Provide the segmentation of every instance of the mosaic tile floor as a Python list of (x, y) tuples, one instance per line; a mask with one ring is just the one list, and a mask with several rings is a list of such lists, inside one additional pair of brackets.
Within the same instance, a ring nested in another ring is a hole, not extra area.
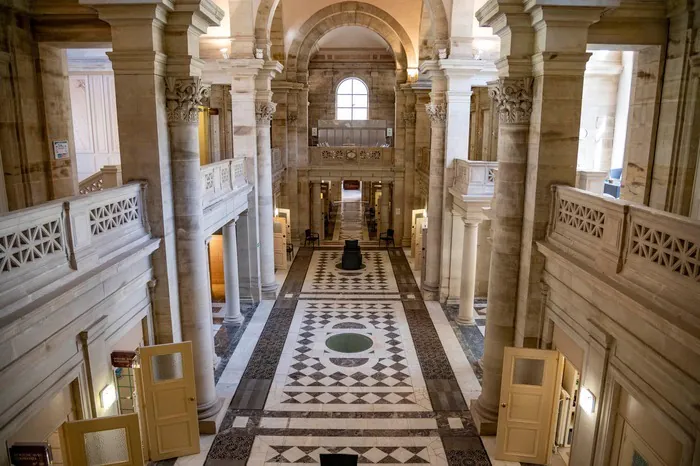
[(335, 204), (339, 210), (336, 218), (335, 233), (332, 237), (333, 241), (340, 241), (356, 239), (359, 240), (369, 240), (369, 236), (366, 225), (363, 220), (364, 214), (364, 204), (359, 201), (345, 201)]
[[(299, 251), (277, 300), (265, 318), (264, 326), (247, 345), (255, 345), (247, 364), (235, 352), (220, 381), (235, 386), (236, 391), (220, 430), (214, 439), (205, 464), (211, 465), (318, 464), (320, 453), (343, 453), (359, 455), (359, 464), (378, 464), (491, 465), (466, 405), (481, 387), (445, 314), (437, 303), (424, 303), (403, 252), (399, 249), (363, 248), (366, 267), (356, 275), (347, 276), (335, 266), (341, 250), (304, 248)], [(259, 310), (252, 319), (257, 322), (264, 314)]]

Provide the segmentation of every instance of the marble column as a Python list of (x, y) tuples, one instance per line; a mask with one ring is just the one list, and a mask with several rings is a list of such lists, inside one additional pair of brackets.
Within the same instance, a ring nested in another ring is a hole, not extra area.
[(425, 300), (437, 300), (439, 296), (441, 247), (442, 237), (443, 206), (442, 199), (444, 168), (446, 105), (443, 101), (437, 101), (426, 105), (426, 110), (431, 121), (430, 162), (427, 216), (428, 220), (427, 239), (427, 247), (425, 259), (425, 281), (422, 285)]
[(199, 117), (198, 108), (208, 95), (209, 89), (203, 86), (199, 78), (166, 78), (166, 98), (175, 199), (174, 208), (176, 229), (177, 267), (180, 295), (180, 313), (182, 325), (183, 340), (192, 342), (198, 414), (200, 420), (211, 418), (219, 412), (223, 403), (216, 395), (212, 362), (214, 357), (211, 309), (209, 302), (208, 262), (203, 227), (202, 192), (200, 168), (198, 127)]
[(224, 324), (239, 324), (243, 322), (244, 317), (241, 313), (240, 302), (240, 292), (238, 255), (238, 251), (236, 231), (236, 224), (237, 218), (222, 227), (223, 237), (224, 271), (225, 291), (225, 311)]
[(259, 303), (261, 298), (260, 291), (260, 281), (258, 272), (257, 239), (257, 222), (250, 212), (250, 205), (251, 201), (249, 199), (249, 209), (241, 213), (236, 223), (237, 254), (240, 297), (241, 302), (252, 305)]
[(312, 232), (317, 233), (323, 240), (324, 236), (324, 232), (322, 214), (321, 189), (321, 181), (311, 181), (312, 189)]
[(459, 314), (456, 320), (460, 325), (475, 325), (474, 314), (474, 304), (476, 277), (477, 255), (478, 231), (479, 223), (470, 219), (462, 218), (464, 222), (464, 232), (462, 258), (461, 283)]
[[(462, 219), (462, 211), (452, 210), (452, 226), (451, 230), (452, 234), (451, 257), (455, 258), (461, 258), (463, 254), (464, 235), (465, 229)], [(462, 263), (458, 260), (452, 260), (450, 263), (449, 288), (449, 293), (447, 299), (447, 304), (459, 305), (460, 301), (462, 280)]]
[(482, 393), (472, 405), (471, 410), (481, 435), (494, 435), (498, 418), (503, 356), (504, 347), (513, 345), (520, 258), (521, 233), (523, 220), (529, 125), (532, 108), (532, 77), (518, 78), (501, 78), (488, 92), (495, 101), (499, 116), (498, 157), (498, 174), (496, 178), (495, 193), (496, 204), (494, 213), (492, 249), (488, 293), (488, 306), (483, 361)]
[(274, 299), (276, 294), (277, 286), (275, 275), (274, 252), (274, 240), (273, 219), (274, 215), (273, 204), (272, 175), (271, 142), (270, 124), (277, 105), (270, 101), (257, 101), (256, 105), (257, 137), (258, 199), (260, 250), (262, 292), (264, 298)]
[(390, 207), (391, 187), (389, 182), (385, 181), (382, 181), (382, 186), (380, 203), (381, 217), (381, 232), (386, 232), (390, 226), (390, 220), (391, 216)]

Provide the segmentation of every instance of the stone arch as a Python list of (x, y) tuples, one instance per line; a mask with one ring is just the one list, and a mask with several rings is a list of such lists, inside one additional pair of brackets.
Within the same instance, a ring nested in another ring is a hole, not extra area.
[(310, 58), (315, 45), (319, 39), (332, 30), (344, 26), (363, 26), (373, 31), (379, 35), (388, 43), (392, 50), (399, 70), (406, 70), (410, 64), (416, 68), (418, 63), (416, 51), (408, 35), (400, 24), (386, 12), (372, 5), (360, 2), (351, 1), (332, 5), (317, 12), (302, 26), (290, 48), (287, 58), (287, 71), (291, 74), (298, 72), (303, 73), (307, 71)]
[[(270, 38), (270, 33), (275, 12), (281, 0), (261, 0), (256, 14), (255, 25), (255, 38), (259, 48), (267, 50), (267, 45), (271, 43)], [(449, 44), (449, 25), (445, 8), (442, 0), (425, 0), (431, 11), (432, 22), (431, 23), (432, 35), (437, 43)], [(367, 4), (362, 4), (376, 9), (382, 12), (398, 24), (390, 15), (382, 10), (371, 5)], [(319, 11), (336, 8), (338, 4), (334, 4)], [(340, 4), (348, 4), (350, 3), (361, 4), (360, 2), (344, 2)]]

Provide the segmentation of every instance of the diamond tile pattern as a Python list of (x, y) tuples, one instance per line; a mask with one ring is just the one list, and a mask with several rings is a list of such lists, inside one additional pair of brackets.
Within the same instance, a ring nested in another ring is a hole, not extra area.
[(334, 447), (300, 446), (270, 445), (266, 463), (320, 463), (320, 454), (337, 453), (358, 455), (358, 464), (366, 463), (377, 464), (429, 464), (429, 455), (426, 447), (364, 446)]

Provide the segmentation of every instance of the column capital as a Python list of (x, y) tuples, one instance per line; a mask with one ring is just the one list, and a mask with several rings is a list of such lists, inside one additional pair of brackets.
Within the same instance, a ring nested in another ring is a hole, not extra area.
[(440, 125), (444, 125), (446, 121), (447, 117), (447, 107), (445, 103), (430, 103), (425, 106), (427, 114), (430, 119), (432, 124)]
[(273, 102), (269, 101), (256, 101), (255, 105), (255, 109), (256, 119), (257, 123), (261, 125), (270, 125), (271, 121), (276, 110), (277, 104)]
[(489, 94), (495, 102), (501, 123), (510, 124), (529, 124), (532, 110), (533, 96), (532, 88), (533, 80), (530, 76), (525, 78), (500, 78), (489, 87)]
[(199, 77), (178, 78), (166, 77), (166, 99), (167, 117), (169, 123), (179, 123), (198, 124), (199, 120), (199, 112), (198, 107), (203, 105), (209, 97), (210, 93), (210, 87), (204, 85)]
[(545, 52), (540, 52), (532, 55), (532, 70), (534, 76), (541, 76), (545, 75), (552, 76), (577, 76), (582, 77), (586, 70), (586, 65), (589, 59), (592, 54), (587, 52), (577, 53)]

